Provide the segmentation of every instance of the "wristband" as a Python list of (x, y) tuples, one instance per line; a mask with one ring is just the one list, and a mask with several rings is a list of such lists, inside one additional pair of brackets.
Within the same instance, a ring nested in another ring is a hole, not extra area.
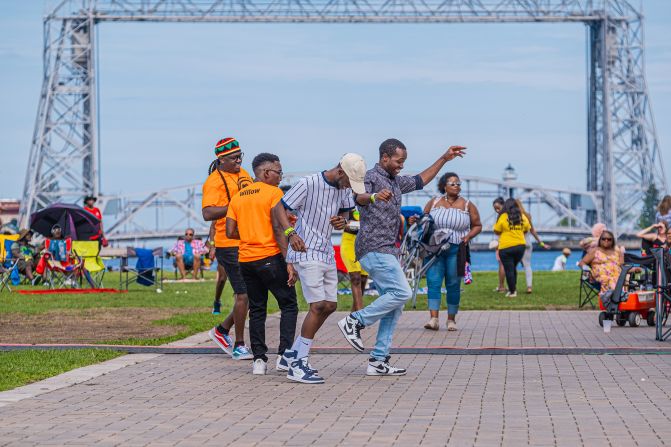
[(370, 197), (370, 201), (371, 203), (375, 203), (376, 199), (376, 193), (373, 193)]
[(288, 227), (288, 228), (284, 230), (284, 235), (288, 237), (292, 232), (295, 232), (295, 229), (292, 227)]

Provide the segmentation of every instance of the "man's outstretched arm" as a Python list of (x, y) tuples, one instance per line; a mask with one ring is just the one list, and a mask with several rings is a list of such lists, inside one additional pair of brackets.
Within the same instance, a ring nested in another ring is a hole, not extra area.
[(460, 146), (450, 146), (450, 148), (437, 160), (429, 167), (420, 173), (419, 175), (421, 178), (424, 185), (425, 186), (433, 180), (440, 171), (445, 164), (455, 158), (464, 156), (466, 147)]

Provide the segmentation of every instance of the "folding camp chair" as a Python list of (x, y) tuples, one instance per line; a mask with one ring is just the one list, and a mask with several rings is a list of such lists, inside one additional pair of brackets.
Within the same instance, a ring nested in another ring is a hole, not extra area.
[[(127, 250), (127, 256), (121, 259), (119, 289), (124, 287), (127, 291), (131, 282), (136, 282), (141, 285), (146, 286), (157, 286), (162, 289), (163, 279), (163, 248), (150, 249), (134, 248), (129, 247)], [(128, 261), (128, 257), (137, 257), (137, 261), (135, 267), (131, 266)]]
[(588, 269), (581, 270), (579, 297), (579, 309), (582, 308), (589, 303), (594, 310), (595, 308), (595, 304), (593, 300), (598, 297), (601, 288), (601, 284), (595, 280), (590, 270)]
[[(106, 268), (100, 256), (100, 243), (97, 241), (73, 241), (72, 246), (72, 250), (81, 260), (86, 271), (90, 276), (91, 281), (95, 288), (102, 288), (103, 279), (105, 274)], [(80, 277), (80, 285), (84, 277)]]
[(0, 292), (6, 288), (11, 292), (10, 282), (13, 285), (17, 285), (19, 276), (17, 264), (18, 264), (18, 259), (14, 259), (11, 254), (11, 245), (18, 239), (18, 235), (0, 235)]
[(74, 288), (80, 288), (84, 278), (90, 287), (94, 288), (96, 287), (82, 260), (76, 253), (72, 251), (72, 240), (68, 238), (66, 241), (66, 251), (67, 253), (65, 261), (58, 261), (54, 259), (52, 254), (48, 251), (52, 242), (48, 238), (45, 242), (45, 247), (46, 251), (35, 270), (44, 277), (44, 282), (47, 287), (51, 289)]

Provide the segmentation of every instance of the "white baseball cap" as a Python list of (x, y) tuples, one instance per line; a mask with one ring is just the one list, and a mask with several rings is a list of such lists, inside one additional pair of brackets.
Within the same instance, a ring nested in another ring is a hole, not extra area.
[(346, 153), (341, 159), (339, 164), (348, 177), (350, 182), (351, 187), (355, 194), (360, 194), (365, 193), (364, 178), (366, 171), (366, 166), (364, 158), (358, 154), (352, 153)]

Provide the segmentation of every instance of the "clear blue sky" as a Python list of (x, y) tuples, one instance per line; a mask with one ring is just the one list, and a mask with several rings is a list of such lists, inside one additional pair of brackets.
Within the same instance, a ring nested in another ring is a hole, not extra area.
[[(255, 153), (266, 151), (280, 154), (286, 172), (313, 171), (333, 166), (342, 153), (355, 150), (374, 163), (379, 142), (388, 137), (400, 138), (409, 148), (408, 170), (419, 170), (431, 162), (451, 143), (469, 146), (469, 156), (451, 167), (461, 174), (498, 177), (509, 162), (516, 167), (523, 182), (584, 188), (586, 159), (585, 26), (578, 24), (424, 25), (194, 24), (107, 23), (99, 25), (100, 61), (102, 176), (103, 191), (109, 193), (144, 191), (203, 181), (215, 141), (224, 136), (237, 136), (247, 156), (246, 167)], [(21, 194), (41, 83), (42, 19), (44, 8), (42, 1), (2, 0), (0, 20), (0, 179), (0, 197), (17, 197)], [(671, 171), (671, 1), (645, 0), (648, 81), (667, 174)]]

